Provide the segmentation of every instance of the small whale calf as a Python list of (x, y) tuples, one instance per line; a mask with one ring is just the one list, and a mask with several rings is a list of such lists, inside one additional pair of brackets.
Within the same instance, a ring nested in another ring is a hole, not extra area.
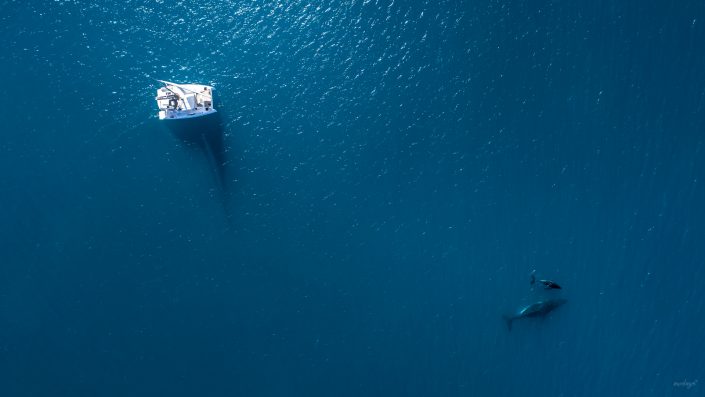
[[(538, 280), (539, 283), (543, 285), (544, 289), (562, 289), (561, 286), (554, 282), (555, 281), (540, 279), (542, 280)], [(533, 285), (536, 283), (535, 272), (534, 270), (531, 274), (531, 277), (530, 284)]]
[(567, 302), (567, 299), (552, 299), (540, 301), (529, 305), (521, 309), (515, 314), (511, 316), (503, 316), (509, 331), (511, 331), (513, 321), (524, 318), (542, 318)]

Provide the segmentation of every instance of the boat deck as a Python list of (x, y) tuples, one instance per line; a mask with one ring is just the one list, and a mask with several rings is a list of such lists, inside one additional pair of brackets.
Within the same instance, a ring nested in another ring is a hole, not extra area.
[(166, 119), (177, 119), (197, 117), (209, 114), (216, 112), (213, 106), (213, 88), (209, 86), (196, 84), (177, 84), (165, 82), (165, 86), (158, 89), (156, 99), (159, 110), (159, 118), (163, 120)]

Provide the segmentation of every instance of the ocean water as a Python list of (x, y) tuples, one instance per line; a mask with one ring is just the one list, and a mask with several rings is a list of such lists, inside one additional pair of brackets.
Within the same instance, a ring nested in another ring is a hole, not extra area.
[[(705, 394), (705, 4), (701, 1), (520, 1), (468, 0), (216, 1), (0, 1), (0, 80), (0, 107), (0, 396), (695, 396)], [(215, 156), (172, 135), (156, 118), (155, 79), (212, 84), (216, 87), (222, 143)], [(501, 317), (553, 293), (530, 288), (529, 273), (561, 283), (567, 304), (542, 319), (517, 320), (509, 332)]]

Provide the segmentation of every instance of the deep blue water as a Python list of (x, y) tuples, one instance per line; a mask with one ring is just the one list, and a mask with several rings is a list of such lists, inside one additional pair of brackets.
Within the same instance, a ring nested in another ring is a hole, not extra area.
[[(0, 71), (3, 93), (0, 97), (0, 396), (625, 396), (704, 395), (705, 383), (705, 5), (702, 1), (461, 1), (457, 0), (241, 1), (0, 1)], [(155, 79), (213, 84), (217, 89), (224, 139), (220, 181), (205, 152), (175, 138), (156, 120)], [(528, 283), (530, 270), (559, 282), (568, 303), (543, 320), (517, 321), (509, 333), (501, 316), (540, 298)]]

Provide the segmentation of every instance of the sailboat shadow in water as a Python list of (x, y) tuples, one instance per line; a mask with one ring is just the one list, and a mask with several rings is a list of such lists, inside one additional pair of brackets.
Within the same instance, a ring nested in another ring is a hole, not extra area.
[(230, 229), (231, 216), (228, 205), (230, 194), (228, 175), (228, 160), (224, 129), (220, 113), (214, 113), (207, 116), (180, 120), (169, 120), (164, 123), (172, 134), (187, 148), (196, 150), (206, 156), (214, 178), (215, 186), (214, 190), (225, 211), (226, 223)]

